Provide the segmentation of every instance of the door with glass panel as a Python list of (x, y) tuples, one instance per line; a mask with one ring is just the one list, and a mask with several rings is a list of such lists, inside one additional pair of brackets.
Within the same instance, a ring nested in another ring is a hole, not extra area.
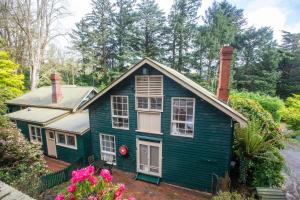
[(153, 142), (149, 142), (145, 141), (137, 140), (137, 171), (142, 173), (161, 177), (162, 159), (162, 145), (160, 141), (159, 143)]

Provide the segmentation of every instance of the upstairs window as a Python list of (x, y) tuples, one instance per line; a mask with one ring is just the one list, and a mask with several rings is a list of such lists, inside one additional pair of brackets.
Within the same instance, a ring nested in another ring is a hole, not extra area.
[(162, 112), (163, 108), (163, 76), (159, 75), (154, 75), (150, 76), (136, 76), (136, 108), (137, 110), (146, 111), (157, 111)]
[(194, 133), (194, 118), (195, 118), (194, 114), (195, 108), (195, 99), (191, 98), (179, 98), (175, 97), (177, 98), (172, 98), (172, 102), (171, 131), (171, 135), (183, 136), (188, 137), (193, 137)]
[(29, 125), (30, 141), (34, 143), (37, 143), (42, 144), (42, 132), (41, 127), (32, 125)]
[(128, 130), (129, 128), (129, 122), (128, 103), (128, 96), (111, 96), (111, 104), (112, 122), (112, 126), (113, 128), (126, 129)]

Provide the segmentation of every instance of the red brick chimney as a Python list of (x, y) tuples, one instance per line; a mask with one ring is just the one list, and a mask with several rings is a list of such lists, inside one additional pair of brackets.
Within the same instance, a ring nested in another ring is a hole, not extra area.
[(218, 99), (226, 103), (228, 102), (229, 93), (229, 89), (230, 71), (230, 66), (232, 58), (233, 51), (233, 47), (226, 45), (222, 47), (220, 51), (220, 59), (219, 78), (218, 82), (217, 95)]
[(59, 75), (57, 73), (53, 73), (52, 75), (51, 73), (52, 89), (52, 103), (57, 103), (63, 98), (61, 90), (60, 79)]

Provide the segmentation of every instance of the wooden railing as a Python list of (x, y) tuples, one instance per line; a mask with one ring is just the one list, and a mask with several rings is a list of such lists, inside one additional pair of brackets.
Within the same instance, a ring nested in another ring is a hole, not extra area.
[(53, 187), (62, 183), (70, 180), (72, 171), (81, 167), (82, 167), (83, 163), (83, 158), (80, 158), (64, 169), (56, 172), (45, 175), (41, 177), (41, 185), (40, 189), (41, 191), (45, 191), (45, 190)]

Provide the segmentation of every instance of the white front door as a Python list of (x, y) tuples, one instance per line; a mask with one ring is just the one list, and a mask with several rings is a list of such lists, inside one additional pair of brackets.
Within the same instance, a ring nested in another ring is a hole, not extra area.
[(50, 130), (47, 130), (46, 133), (47, 143), (48, 155), (51, 156), (57, 157), (56, 145), (55, 140), (55, 132)]
[(161, 177), (162, 161), (162, 144), (163, 143), (159, 142), (160, 143), (137, 140), (137, 171), (142, 173), (156, 176)]

